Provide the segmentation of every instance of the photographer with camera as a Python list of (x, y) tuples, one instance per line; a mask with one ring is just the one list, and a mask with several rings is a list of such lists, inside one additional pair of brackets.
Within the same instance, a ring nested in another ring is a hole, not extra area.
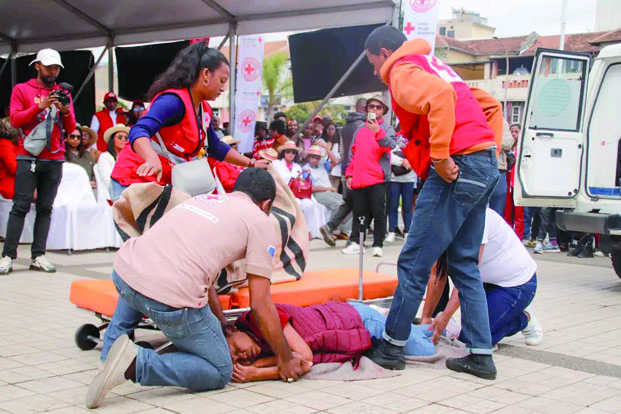
[(13, 127), (23, 129), (23, 135), (20, 139), (17, 158), (17, 168), (12, 210), (9, 215), (5, 242), (0, 263), (0, 275), (7, 274), (12, 270), (12, 262), (17, 256), (17, 246), (23, 229), (25, 216), (29, 211), (36, 189), (36, 217), (34, 227), (34, 238), (31, 248), (32, 261), (29, 269), (52, 273), (57, 269), (44, 257), (50, 224), (53, 204), (62, 175), (65, 148), (63, 140), (63, 131), (75, 131), (76, 123), (71, 97), (66, 89), (71, 89), (71, 85), (55, 83), (60, 71), (63, 66), (58, 51), (51, 49), (41, 49), (32, 63), (37, 71), (37, 77), (24, 83), (18, 84), (13, 88), (10, 104), (10, 119)]

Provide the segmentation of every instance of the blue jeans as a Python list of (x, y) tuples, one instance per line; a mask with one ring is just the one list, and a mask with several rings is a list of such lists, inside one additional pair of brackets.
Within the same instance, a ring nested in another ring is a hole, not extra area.
[(121, 184), (116, 180), (113, 178), (111, 178), (110, 183), (109, 190), (111, 198), (112, 203), (113, 202), (117, 201), (120, 197), (122, 192), (128, 187)]
[(412, 324), (424, 294), (432, 266), (444, 251), (448, 252), (449, 263), (448, 272), (458, 289), (462, 315), (462, 336), (470, 352), (476, 354), (492, 354), (492, 349), (486, 298), (478, 267), (478, 257), (483, 234), (486, 208), (497, 183), (499, 174), (495, 151), (489, 150), (470, 154), (452, 156), (459, 168), (459, 178), (451, 183), (447, 183), (432, 169), (418, 197), (410, 230), (398, 259), (398, 283), (387, 319), (384, 339), (396, 346), (404, 346), (408, 339)]
[(528, 319), (524, 312), (526, 308), (532, 301), (535, 295), (537, 286), (537, 278), (535, 273), (532, 278), (523, 285), (512, 287), (502, 287), (490, 284), (484, 284), (486, 294), (489, 313), (489, 317), (492, 340), (492, 344), (496, 344), (505, 337), (513, 335), (525, 329), (528, 323)]
[(499, 176), (499, 180), (491, 197), (489, 203), (489, 207), (497, 213), (502, 217), (504, 217), (504, 213), (506, 202), (507, 189), (506, 172), (501, 172)]
[(414, 182), (389, 182), (389, 232), (394, 232), (398, 227), (398, 215), (399, 201), (401, 197), (405, 232), (409, 229), (412, 217), (412, 206)]
[[(416, 325), (412, 325), (412, 329), (405, 345), (404, 350), (404, 354), (410, 356), (427, 356), (436, 354), (436, 350), (434, 345), (430, 338), (425, 333), (429, 325), (422, 326)], [(369, 331), (371, 338), (381, 339), (385, 328), (386, 317), (374, 309), (367, 305), (355, 302), (348, 302), (360, 315), (366, 329)]]
[(210, 310), (208, 305), (202, 308), (174, 308), (151, 299), (137, 292), (127, 285), (117, 273), (113, 270), (112, 278), (120, 295), (114, 315), (104, 337), (105, 355), (102, 351), (102, 359), (106, 358), (109, 347), (117, 337), (124, 333), (129, 326), (135, 327), (144, 314), (148, 317), (160, 328), (162, 332), (176, 347), (180, 351), (159, 355), (154, 350), (138, 347), (136, 363), (136, 382), (142, 385), (155, 386), (167, 385), (184, 387), (196, 391), (219, 389), (224, 388), (231, 380), (233, 368), (228, 346), (219, 321)]

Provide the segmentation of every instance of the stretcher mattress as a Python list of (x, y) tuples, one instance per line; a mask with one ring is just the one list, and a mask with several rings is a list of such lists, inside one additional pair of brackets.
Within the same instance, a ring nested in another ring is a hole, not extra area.
[[(271, 286), (271, 294), (274, 302), (302, 306), (307, 306), (332, 301), (342, 301), (358, 298), (358, 270), (351, 268), (337, 268), (305, 272), (301, 280), (276, 284)], [(118, 299), (118, 294), (111, 280), (77, 280), (72, 282), (70, 292), (70, 302), (81, 308), (107, 316), (112, 316)], [(379, 273), (365, 271), (363, 275), (364, 286), (363, 291), (363, 299), (373, 299), (392, 296), (397, 285), (397, 277)], [(245, 286), (237, 292), (219, 296), (220, 302), (223, 309), (243, 308), (250, 306), (250, 299), (248, 290)]]

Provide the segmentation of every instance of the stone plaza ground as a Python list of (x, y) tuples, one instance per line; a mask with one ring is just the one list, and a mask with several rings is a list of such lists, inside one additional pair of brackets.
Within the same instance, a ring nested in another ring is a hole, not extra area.
[[(312, 413), (323, 412), (336, 414), (395, 413), (608, 413), (621, 412), (621, 280), (614, 274), (608, 258), (578, 259), (559, 254), (536, 255), (539, 285), (535, 305), (544, 330), (544, 339), (538, 347), (527, 347), (521, 334), (504, 340), (494, 355), (499, 374), (497, 381), (486, 381), (445, 369), (409, 367), (395, 378), (352, 382), (302, 380), (294, 384), (271, 382), (229, 385), (224, 390), (198, 393), (191, 393), (179, 388), (143, 387), (129, 382), (113, 390), (96, 413), (186, 413), (190, 414), (245, 413)], [(29, 271), (29, 246), (20, 246), (18, 259), (11, 274), (0, 278), (0, 413), (85, 413), (84, 400), (87, 388), (97, 370), (99, 350), (81, 351), (75, 346), (73, 337), (76, 328), (85, 323), (97, 323), (95, 316), (72, 305), (68, 300), (71, 281), (84, 278), (109, 278), (113, 252), (49, 253), (47, 258), (59, 268), (53, 275)], [(312, 241), (309, 268), (357, 267), (358, 256), (346, 256), (318, 241)], [(370, 248), (365, 256), (365, 268), (372, 271), (380, 261), (395, 263), (402, 243), (397, 241), (384, 249), (383, 259), (371, 258)], [(380, 271), (395, 274), (395, 266), (387, 266)], [(138, 333), (136, 339), (144, 339), (145, 333)]]

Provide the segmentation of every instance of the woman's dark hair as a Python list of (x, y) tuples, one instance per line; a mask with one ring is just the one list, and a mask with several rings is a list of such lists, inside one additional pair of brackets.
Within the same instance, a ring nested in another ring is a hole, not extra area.
[(152, 100), (157, 94), (167, 89), (182, 89), (191, 87), (197, 81), (200, 71), (205, 68), (213, 72), (223, 64), (230, 66), (228, 59), (221, 52), (214, 48), (210, 48), (203, 42), (197, 42), (181, 50), (169, 66), (152, 84), (147, 94), (148, 100)]
[(285, 117), (283, 118), (288, 119), (285, 113), (281, 111), (282, 112), (276, 112), (274, 115), (274, 120), (277, 120), (278, 118)]
[(17, 145), (19, 137), (21, 136), (22, 131), (18, 128), (14, 128), (11, 123), (9, 117), (4, 118), (0, 119), (0, 139), (6, 139), (10, 140)]
[[(86, 149), (83, 144), (82, 135), (82, 131), (81, 127), (77, 126), (74, 131), (70, 132), (72, 133), (76, 130), (79, 131), (80, 135), (79, 143), (77, 147), (79, 159), (83, 157), (85, 152), (86, 152)], [(70, 146), (67, 139), (70, 134), (69, 132), (65, 132), (65, 159), (68, 160), (68, 155), (70, 152)]]
[(110, 138), (108, 144), (107, 152), (111, 154), (116, 162), (117, 158), (118, 155), (115, 148), (114, 144), (114, 140), (117, 134), (124, 131), (116, 131)]
[(235, 183), (233, 190), (242, 192), (248, 195), (256, 204), (267, 200), (274, 200), (276, 196), (276, 186), (273, 177), (265, 170), (257, 168), (247, 168), (239, 175)]
[[(321, 138), (327, 143), (332, 142), (332, 143), (336, 143), (340, 142), (338, 129), (334, 121), (327, 121), (324, 127)], [(328, 135), (327, 131), (330, 126), (334, 126), (335, 130), (335, 134), (332, 138), (328, 137)]]
[[(284, 158), (285, 153), (286, 149), (283, 149), (283, 150), (279, 152), (278, 157), (279, 160), (283, 160)], [(299, 151), (297, 151), (293, 160), (294, 163), (297, 163), (299, 158)]]
[(447, 277), (448, 275), (448, 255), (447, 251), (444, 251), (441, 256), (440, 256), (436, 262), (435, 266), (436, 274), (436, 279), (441, 280)]
[(389, 26), (381, 26), (372, 31), (368, 36), (365, 42), (365, 49), (374, 55), (379, 55), (381, 47), (383, 48), (394, 51), (398, 49), (407, 39), (405, 35), (395, 27)]
[(270, 123), (269, 127), (269, 131), (275, 131), (280, 135), (284, 135), (286, 131), (286, 127), (285, 123), (281, 120), (275, 120)]
[(515, 126), (516, 127), (521, 131), (521, 125), (517, 123), (514, 123), (510, 125), (510, 128)]

